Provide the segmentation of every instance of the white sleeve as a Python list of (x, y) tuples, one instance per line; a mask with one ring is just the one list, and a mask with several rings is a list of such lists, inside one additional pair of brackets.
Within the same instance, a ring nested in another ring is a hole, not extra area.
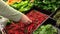
[(15, 21), (19, 21), (21, 17), (22, 13), (14, 9), (8, 5), (2, 0), (0, 0), (0, 15), (1, 15), (11, 20)]
[(0, 30), (2, 30), (6, 25), (9, 20), (8, 19), (1, 16), (0, 17)]

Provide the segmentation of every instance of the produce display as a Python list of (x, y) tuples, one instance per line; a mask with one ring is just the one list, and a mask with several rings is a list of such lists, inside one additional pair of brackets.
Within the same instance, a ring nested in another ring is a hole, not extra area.
[[(57, 13), (53, 16), (54, 19), (53, 19), (50, 16), (52, 16), (52, 14), (51, 15), (48, 15), (43, 13), (44, 10), (47, 10), (45, 13), (48, 13), (47, 11), (50, 11), (49, 13), (52, 13), (55, 12), (60, 7), (60, 0), (4, 0), (6, 3), (7, 4), (13, 8), (21, 12), (21, 13), (25, 14), (27, 17), (32, 20), (32, 23), (31, 24), (25, 24), (25, 23), (22, 23), (22, 21), (19, 21), (19, 22), (14, 22), (10, 20), (9, 19), (7, 23), (6, 26), (4, 26), (5, 27), (4, 30), (6, 30), (6, 32), (7, 34), (60, 34), (60, 33), (58, 33), (58, 29), (60, 29), (60, 28), (58, 28), (56, 27), (57, 25), (60, 26), (60, 10), (57, 11)], [(45, 19), (47, 22), (50, 22), (48, 21), (51, 18), (53, 20), (56, 21), (56, 25), (55, 22), (52, 21), (50, 24), (48, 24), (46, 23), (46, 24), (44, 24), (45, 23)], [(0, 20), (1, 22), (0, 23), (2, 23), (4, 20)], [(41, 9), (41, 11), (39, 10), (38, 9)], [(0, 17), (0, 19), (2, 18)], [(54, 25), (51, 24), (54, 24)], [(36, 7), (34, 8), (34, 7)], [(37, 9), (36, 8), (37, 8)], [(36, 9), (36, 10), (35, 10)], [(49, 18), (49, 19), (48, 19)], [(47, 24), (47, 25), (46, 24)], [(55, 25), (55, 26), (54, 25)], [(53, 26), (54, 26), (54, 27)], [(0, 28), (1, 29), (1, 28)]]
[[(14, 23), (14, 22), (9, 25), (8, 25), (4, 28), (6, 29), (8, 34), (26, 34), (24, 33), (28, 34), (32, 34), (30, 33), (35, 30), (39, 25), (41, 25), (42, 22), (48, 18), (48, 16), (44, 14), (43, 14), (40, 12), (35, 10), (31, 10), (30, 12), (26, 14), (33, 22), (30, 24), (29, 25), (27, 24), (22, 23), (21, 21), (17, 23)], [(36, 18), (36, 16), (37, 16), (37, 17)]]
[(40, 27), (34, 32), (32, 33), (35, 34), (57, 34), (57, 29), (50, 24), (46, 24), (48, 25), (43, 25)]
[(15, 3), (12, 5), (11, 6), (16, 9), (19, 10), (19, 11), (24, 13), (32, 8), (33, 4), (34, 3), (30, 3), (29, 1), (21, 1), (23, 2)]
[(54, 18), (57, 22), (58, 27), (60, 24), (60, 10), (57, 10), (59, 11), (55, 14), (57, 15), (54, 15)]
[(36, 0), (12, 0), (14, 1), (11, 0), (7, 2), (9, 3), (8, 4), (12, 6), (14, 8), (24, 13), (29, 10), (34, 6), (35, 6), (41, 9), (46, 10), (53, 12), (57, 10), (60, 6), (60, 0), (38, 0), (40, 1)]
[[(33, 7), (33, 3), (28, 0), (24, 1), (20, 0), (17, 0), (13, 1), (15, 0), (11, 1), (11, 0), (7, 2), (9, 5), (15, 9), (23, 13), (25, 13)], [(9, 2), (10, 3), (8, 3), (8, 2)]]
[(58, 7), (59, 9), (60, 5), (60, 0), (38, 0), (40, 1), (36, 0), (35, 0), (34, 5), (39, 7), (40, 8), (45, 10), (52, 11), (52, 12), (57, 10)]
[(32, 24), (29, 25), (27, 29), (28, 29), (28, 33), (29, 34), (29, 32), (33, 31), (34, 30), (40, 25), (41, 25), (42, 22), (48, 18), (48, 16), (47, 15), (40, 12), (36, 10), (33, 10), (26, 15), (33, 21)]

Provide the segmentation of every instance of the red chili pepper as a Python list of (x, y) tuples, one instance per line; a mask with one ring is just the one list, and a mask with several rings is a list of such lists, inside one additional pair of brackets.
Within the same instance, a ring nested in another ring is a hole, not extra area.
[(14, 34), (14, 31), (10, 30), (9, 29), (8, 34)]
[(25, 28), (19, 28), (23, 31), (24, 31)]
[(20, 34), (25, 34), (22, 32), (20, 32)]
[(31, 32), (33, 30), (34, 24), (32, 24), (28, 26), (28, 32)]
[(21, 34), (17, 31), (15, 31), (15, 34)]
[[(27, 33), (27, 34), (31, 34), (32, 31), (34, 31), (49, 16), (46, 15), (41, 13), (41, 12), (38, 12), (38, 11), (33, 10), (30, 12), (26, 14), (32, 20), (32, 23), (28, 25), (23, 23), (20, 21), (18, 23), (12, 23), (8, 26), (5, 27), (8, 32), (8, 34), (24, 34)], [(27, 32), (25, 32), (25, 29), (27, 28)], [(25, 33), (24, 33), (25, 32)]]

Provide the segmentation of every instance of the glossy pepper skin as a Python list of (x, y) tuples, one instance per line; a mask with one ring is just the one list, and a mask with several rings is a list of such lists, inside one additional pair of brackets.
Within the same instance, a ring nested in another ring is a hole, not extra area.
[[(28, 17), (28, 18), (32, 20), (32, 23), (30, 24), (25, 24), (20, 21), (18, 23), (14, 22), (9, 25), (8, 24), (5, 28), (8, 32), (8, 34), (12, 34), (11, 33), (13, 34), (15, 33), (19, 34), (21, 32), (25, 34), (26, 33), (27, 34), (31, 34), (37, 27), (38, 29), (39, 24), (40, 26), (42, 22), (47, 18), (48, 18), (48, 16), (44, 14), (43, 14), (40, 12), (36, 10), (30, 10), (32, 11), (26, 14)], [(36, 18), (36, 16), (37, 16), (37, 17)]]
[(11, 5), (11, 7), (12, 7), (18, 10), (23, 13), (25, 13), (33, 7), (33, 3), (28, 1), (20, 1), (22, 2), (17, 2)]

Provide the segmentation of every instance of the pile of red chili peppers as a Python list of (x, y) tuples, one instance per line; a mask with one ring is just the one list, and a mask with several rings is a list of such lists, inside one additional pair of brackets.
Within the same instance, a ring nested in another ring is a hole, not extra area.
[(30, 12), (26, 14), (32, 21), (32, 23), (28, 25), (21, 22), (21, 21), (18, 23), (14, 23), (14, 22), (9, 25), (8, 25), (4, 28), (6, 29), (8, 34), (31, 34), (41, 23), (45, 20), (47, 20), (45, 19), (49, 17), (48, 16), (44, 14), (43, 14), (40, 12), (35, 10), (31, 10)]

